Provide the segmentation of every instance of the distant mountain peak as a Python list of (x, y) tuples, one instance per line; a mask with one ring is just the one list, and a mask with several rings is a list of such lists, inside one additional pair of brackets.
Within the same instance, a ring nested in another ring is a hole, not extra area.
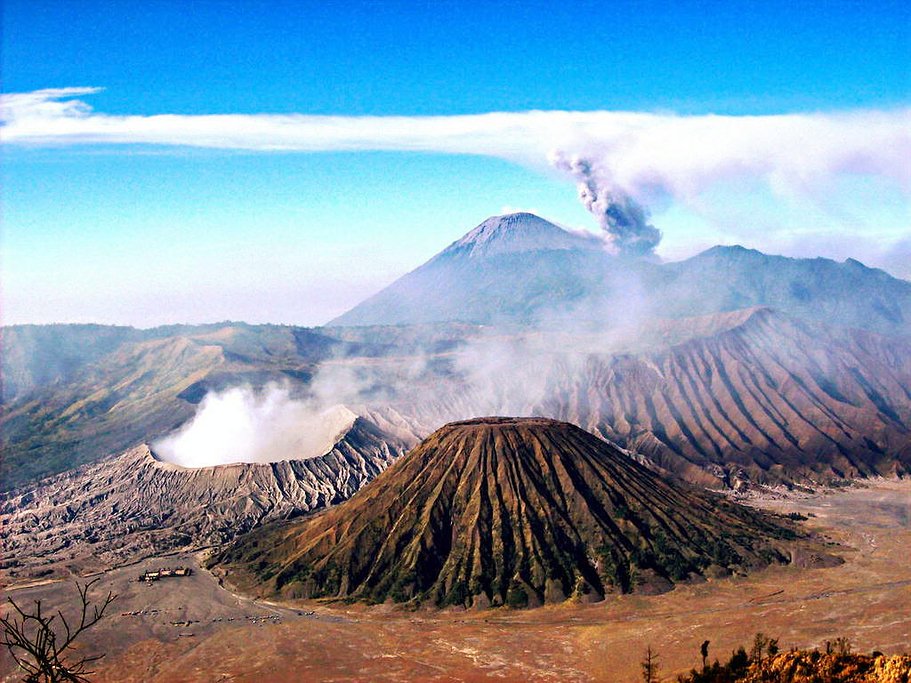
[(764, 257), (769, 256), (753, 248), (744, 247), (738, 243), (733, 245), (716, 245), (701, 252), (695, 257), (722, 256), (741, 256)]
[(563, 250), (588, 250), (603, 249), (603, 242), (595, 235), (570, 232), (540, 217), (528, 212), (520, 212), (489, 217), (442, 252), (439, 257), (465, 256), (470, 257), (487, 257), (501, 254), (534, 251)]
[(849, 257), (844, 260), (844, 265), (857, 269), (864, 270), (874, 270), (862, 262), (856, 259)]

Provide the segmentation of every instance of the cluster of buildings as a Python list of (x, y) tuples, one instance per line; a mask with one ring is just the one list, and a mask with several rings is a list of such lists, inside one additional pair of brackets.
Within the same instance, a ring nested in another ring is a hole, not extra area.
[(151, 571), (145, 571), (140, 575), (138, 580), (150, 583), (157, 581), (162, 578), (171, 577), (181, 577), (191, 575), (192, 571), (190, 567), (180, 567), (170, 568), (166, 567)]

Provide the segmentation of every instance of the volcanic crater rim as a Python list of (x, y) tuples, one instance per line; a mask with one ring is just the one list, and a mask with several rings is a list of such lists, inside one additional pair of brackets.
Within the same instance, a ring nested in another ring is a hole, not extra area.
[(483, 426), (496, 427), (519, 426), (530, 426), (535, 425), (557, 427), (569, 425), (576, 426), (567, 422), (545, 417), (519, 417), (497, 416), (488, 416), (450, 422), (443, 427)]

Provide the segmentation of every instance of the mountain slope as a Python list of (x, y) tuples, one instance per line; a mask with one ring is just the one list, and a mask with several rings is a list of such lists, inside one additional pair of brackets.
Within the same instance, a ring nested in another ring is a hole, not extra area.
[(840, 263), (824, 258), (793, 258), (769, 255), (739, 246), (715, 247), (684, 261), (664, 264), (661, 269), (663, 280), (657, 290), (669, 316), (693, 316), (754, 306), (771, 307), (801, 319), (822, 321), (828, 324), (874, 331), (881, 333), (911, 335), (911, 282), (898, 279), (881, 270), (867, 267), (852, 258)]
[(37, 388), (55, 382), (68, 380), (86, 365), (110, 353), (125, 342), (136, 340), (140, 337), (139, 331), (128, 327), (96, 325), (19, 325), (4, 327), (0, 338), (2, 386), (2, 402), (6, 403)]
[(678, 320), (644, 328), (637, 340), (653, 346), (640, 351), (598, 351), (605, 343), (597, 336), (530, 334), (504, 339), (500, 336), (472, 343), (450, 374), (434, 377), (398, 398), (397, 409), (431, 426), (475, 412), (538, 415), (569, 421), (653, 459), (657, 464), (688, 479), (715, 487), (737, 486), (742, 482), (773, 484), (797, 481), (824, 482), (849, 477), (911, 473), (911, 342), (857, 330), (845, 330), (799, 321), (769, 309), (752, 309), (693, 320)]
[(570, 420), (646, 454), (667, 469), (692, 476), (694, 467), (720, 476), (724, 485), (735, 485), (738, 480), (771, 483), (804, 478), (815, 482), (847, 477), (900, 474), (911, 471), (911, 343), (860, 331), (840, 330), (803, 323), (762, 308), (730, 330), (647, 354), (590, 358), (580, 373), (555, 380), (540, 410), (546, 414)]
[(488, 324), (531, 320), (563, 303), (580, 299), (609, 277), (610, 260), (598, 238), (573, 234), (531, 214), (520, 213), (494, 217), (485, 221), (425, 264), (401, 278), (377, 294), (330, 322), (328, 326), (406, 324), (451, 321), (460, 321)]
[(795, 535), (759, 514), (712, 495), (671, 485), (606, 442), (570, 424), (539, 418), (484, 418), (445, 425), (347, 503), (314, 518), (278, 528), (266, 528), (242, 539), (217, 560), (229, 566), (230, 580), (265, 595), (427, 602), (437, 605), (532, 605), (577, 597), (597, 600), (612, 591), (656, 591), (701, 574), (714, 575), (787, 560), (779, 540)]
[(604, 243), (593, 235), (569, 232), (535, 215), (525, 212), (490, 217), (432, 259), (431, 263), (448, 260), (465, 259), (481, 259), (506, 254), (524, 253), (540, 251), (604, 251)]

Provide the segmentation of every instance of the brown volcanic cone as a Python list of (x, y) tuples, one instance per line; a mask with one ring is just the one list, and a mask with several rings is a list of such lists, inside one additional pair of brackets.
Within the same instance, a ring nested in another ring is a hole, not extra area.
[(230, 581), (265, 595), (292, 597), (328, 597), (451, 605), (528, 605), (561, 601), (571, 596), (595, 600), (610, 592), (657, 591), (689, 578), (787, 560), (779, 541), (795, 537), (794, 532), (769, 521), (767, 517), (712, 495), (668, 483), (608, 443), (570, 424), (542, 418), (484, 418), (445, 425), (347, 502), (311, 519), (252, 533), (217, 559), (230, 567)]

